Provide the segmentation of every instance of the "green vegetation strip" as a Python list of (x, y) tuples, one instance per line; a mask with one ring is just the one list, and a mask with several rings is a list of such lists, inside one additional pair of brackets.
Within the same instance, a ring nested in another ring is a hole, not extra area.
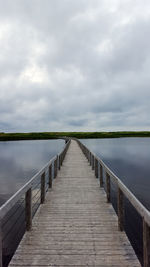
[(4, 141), (27, 140), (32, 140), (51, 139), (55, 139), (63, 137), (75, 137), (80, 139), (85, 138), (111, 138), (130, 137), (150, 137), (150, 131), (127, 131), (123, 132), (42, 132), (22, 133), (7, 133), (1, 132), (0, 135), (0, 141)]

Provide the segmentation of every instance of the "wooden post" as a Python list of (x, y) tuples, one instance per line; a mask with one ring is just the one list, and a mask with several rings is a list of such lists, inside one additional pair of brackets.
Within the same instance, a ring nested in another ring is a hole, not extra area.
[(110, 176), (107, 172), (106, 174), (106, 189), (107, 199), (107, 203), (111, 202), (110, 201)]
[(2, 224), (0, 220), (0, 267), (3, 267), (2, 260)]
[(62, 166), (63, 158), (63, 154), (61, 152), (60, 159), (60, 166)]
[(123, 193), (119, 187), (118, 188), (118, 203), (117, 201), (118, 207), (118, 229), (119, 231), (123, 231), (124, 230), (123, 223), (124, 213), (123, 198)]
[(98, 161), (95, 157), (95, 175), (97, 179), (98, 177)]
[(92, 170), (94, 170), (94, 155), (92, 155)]
[(58, 167), (60, 171), (61, 165), (61, 155), (59, 155), (58, 160)]
[(100, 165), (100, 187), (103, 187), (103, 168), (101, 164)]
[(143, 257), (144, 265), (142, 266), (146, 267), (150, 267), (150, 228), (143, 218)]
[(41, 176), (41, 203), (42, 205), (45, 201), (45, 171)]
[(52, 188), (52, 163), (49, 167), (49, 188)]
[(32, 227), (32, 190), (30, 187), (29, 190), (26, 192), (25, 197), (25, 213), (26, 227), (26, 231), (30, 231)]
[(64, 152), (62, 152), (61, 161), (61, 166), (63, 164), (64, 156)]
[(91, 167), (92, 163), (91, 151), (89, 155), (90, 159), (90, 165)]
[(57, 174), (57, 157), (54, 162), (54, 178), (56, 178)]

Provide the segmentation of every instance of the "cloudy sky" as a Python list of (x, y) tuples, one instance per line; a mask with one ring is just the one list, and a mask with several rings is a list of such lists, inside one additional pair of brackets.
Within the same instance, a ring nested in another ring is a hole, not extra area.
[(150, 0), (144, 0), (18, 0), (0, 0), (0, 131), (12, 132), (17, 131), (105, 131), (130, 130), (150, 130)]

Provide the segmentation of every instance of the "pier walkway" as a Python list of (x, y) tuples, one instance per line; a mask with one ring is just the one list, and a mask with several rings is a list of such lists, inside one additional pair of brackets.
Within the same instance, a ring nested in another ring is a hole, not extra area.
[(32, 231), (26, 232), (18, 248), (9, 265), (10, 267), (49, 266), (97, 266), (102, 267), (106, 266), (135, 267), (141, 266), (124, 232), (118, 231), (118, 220), (115, 212), (111, 204), (106, 202), (106, 195), (104, 189), (100, 187), (98, 181), (87, 160), (76, 141), (72, 140), (60, 171), (58, 173), (52, 187), (47, 194), (45, 203), (41, 205), (33, 220)]

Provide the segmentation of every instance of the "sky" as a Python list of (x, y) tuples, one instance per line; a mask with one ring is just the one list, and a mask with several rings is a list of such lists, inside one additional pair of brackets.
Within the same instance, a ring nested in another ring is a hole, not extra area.
[(150, 130), (150, 0), (144, 0), (19, 0), (0, 0), (0, 132), (62, 131), (112, 131), (135, 130)]

